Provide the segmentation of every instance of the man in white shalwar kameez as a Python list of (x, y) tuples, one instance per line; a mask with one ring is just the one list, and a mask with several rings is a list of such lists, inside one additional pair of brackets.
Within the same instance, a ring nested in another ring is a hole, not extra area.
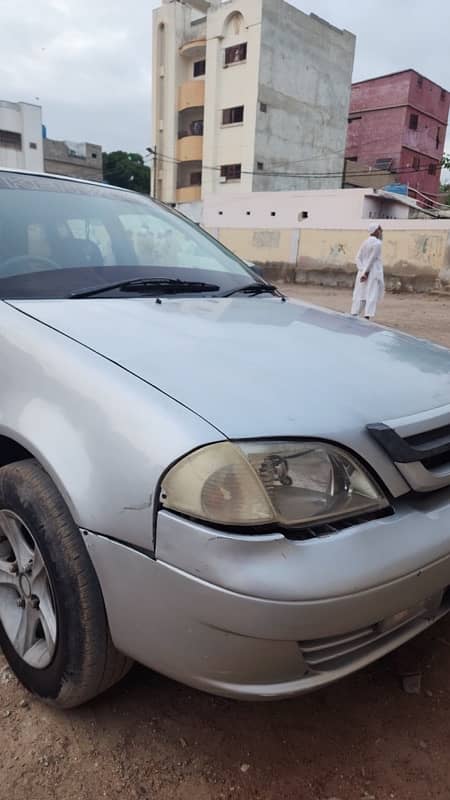
[(373, 223), (368, 227), (369, 236), (360, 247), (356, 258), (357, 274), (354, 288), (351, 314), (359, 317), (364, 306), (364, 317), (369, 319), (375, 316), (377, 305), (384, 295), (384, 274), (381, 250), (382, 228), (378, 223)]

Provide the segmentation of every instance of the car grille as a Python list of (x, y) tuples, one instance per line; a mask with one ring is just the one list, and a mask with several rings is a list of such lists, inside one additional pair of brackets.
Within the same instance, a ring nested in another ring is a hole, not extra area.
[(302, 641), (298, 642), (305, 662), (310, 672), (319, 672), (345, 668), (359, 659), (363, 660), (369, 656), (373, 657), (374, 651), (379, 650), (381, 656), (419, 633), (445, 614), (450, 610), (448, 591), (436, 610), (426, 609), (423, 604), (416, 612), (412, 611), (405, 620), (384, 630), (382, 623), (354, 631), (343, 635), (316, 640)]
[(395, 513), (392, 507), (388, 506), (387, 508), (382, 509), (372, 512), (351, 517), (346, 517), (336, 520), (299, 529), (285, 529), (283, 532), (286, 538), (296, 540), (303, 540), (331, 535), (350, 527), (361, 525), (374, 520), (391, 516)]
[(420, 415), (368, 425), (368, 431), (390, 457), (413, 490), (419, 492), (427, 492), (450, 486), (450, 405)]

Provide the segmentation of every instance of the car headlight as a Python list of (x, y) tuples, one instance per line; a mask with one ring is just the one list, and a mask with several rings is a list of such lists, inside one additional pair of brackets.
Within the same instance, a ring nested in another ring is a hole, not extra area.
[(286, 527), (311, 525), (363, 513), (375, 512), (389, 506), (388, 501), (363, 466), (351, 455), (335, 446), (320, 442), (250, 442), (244, 441), (234, 443), (224, 442), (206, 446), (183, 458), (168, 471), (162, 482), (161, 501), (163, 507), (195, 518), (226, 526), (255, 526), (275, 524)]

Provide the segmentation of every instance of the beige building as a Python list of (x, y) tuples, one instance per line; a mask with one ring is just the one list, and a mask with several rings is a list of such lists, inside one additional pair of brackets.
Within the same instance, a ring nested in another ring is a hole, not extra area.
[(307, 15), (282, 0), (193, 0), (189, 3), (178, 0), (162, 0), (162, 5), (153, 13), (153, 144), (156, 149), (156, 196), (167, 203), (193, 202), (210, 193), (219, 193), (334, 188), (342, 186), (347, 119), (355, 41), (353, 34), (338, 29), (313, 14)]

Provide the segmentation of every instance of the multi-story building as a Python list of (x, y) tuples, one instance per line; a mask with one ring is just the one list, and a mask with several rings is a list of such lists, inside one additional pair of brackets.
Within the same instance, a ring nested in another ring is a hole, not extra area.
[(361, 165), (361, 173), (368, 168), (392, 172), (398, 182), (406, 184), (418, 193), (434, 198), (439, 194), (440, 166), (444, 150), (450, 104), (450, 92), (411, 69), (400, 72), (356, 83), (352, 87), (346, 153), (346, 158)]
[(82, 143), (56, 140), (44, 138), (44, 166), (47, 173), (70, 176), (88, 180), (103, 181), (102, 150), (100, 145), (83, 142)]
[(40, 106), (22, 102), (15, 103), (6, 101), (0, 101), (0, 166), (15, 169), (21, 169), (43, 172), (42, 121), (42, 110)]
[(341, 186), (355, 38), (351, 33), (334, 27), (313, 14), (307, 15), (282, 0), (192, 0), (188, 3), (177, 0), (162, 0), (162, 4), (153, 14), (153, 143), (156, 150), (156, 195), (165, 202), (194, 201), (209, 193), (335, 188)]

